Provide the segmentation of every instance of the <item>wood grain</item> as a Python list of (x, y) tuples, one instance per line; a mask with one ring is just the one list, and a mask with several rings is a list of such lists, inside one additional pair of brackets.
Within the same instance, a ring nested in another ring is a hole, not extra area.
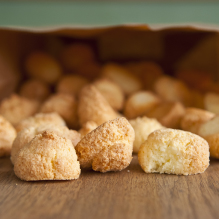
[(219, 161), (213, 159), (210, 166), (205, 173), (191, 176), (181, 176), (161, 174), (145, 174), (138, 164), (136, 155), (130, 166), (121, 172), (110, 172), (105, 174), (92, 171), (83, 171), (79, 179), (72, 181), (53, 181), (25, 182), (18, 179), (13, 172), (13, 167), (8, 157), (0, 159), (0, 219), (14, 218), (19, 219), (51, 218), (58, 219), (72, 218), (77, 219), (104, 218), (108, 219), (151, 218), (156, 219), (160, 218), (165, 219), (179, 219), (183, 218), (190, 219), (204, 219), (219, 218)]

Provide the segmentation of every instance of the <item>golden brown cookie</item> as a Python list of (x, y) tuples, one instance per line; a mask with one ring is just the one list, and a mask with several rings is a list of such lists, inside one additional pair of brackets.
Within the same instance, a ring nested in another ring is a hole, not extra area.
[(80, 167), (75, 150), (70, 140), (65, 138), (60, 137), (51, 131), (46, 131), (41, 134), (36, 135), (29, 143), (20, 150), (15, 160), (14, 167), (14, 171), (16, 176), (23, 180), (27, 181), (50, 180), (70, 180), (79, 178), (80, 172), (81, 172)]
[(209, 146), (207, 142), (202, 138), (197, 135), (187, 132), (179, 130), (171, 129), (162, 129), (154, 132), (150, 134), (145, 142), (141, 146), (138, 155), (139, 164), (146, 173), (162, 173), (182, 175), (189, 175), (193, 174), (202, 173), (206, 170), (209, 165)]

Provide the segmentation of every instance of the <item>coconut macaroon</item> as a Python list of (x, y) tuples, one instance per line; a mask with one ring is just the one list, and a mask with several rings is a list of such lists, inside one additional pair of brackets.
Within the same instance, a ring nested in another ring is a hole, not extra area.
[(33, 126), (38, 126), (50, 124), (51, 125), (65, 126), (66, 124), (64, 120), (55, 112), (51, 113), (39, 113), (31, 117), (29, 117), (23, 120), (19, 123), (17, 124), (16, 128), (17, 132), (20, 132), (22, 129), (27, 128)]
[(204, 103), (205, 109), (213, 113), (218, 114), (219, 114), (219, 94), (209, 92), (210, 93), (206, 93), (204, 96)]
[(197, 135), (187, 132), (179, 130), (171, 129), (162, 129), (154, 132), (150, 134), (145, 142), (141, 146), (138, 155), (139, 164), (146, 173), (162, 173), (182, 175), (188, 175), (200, 173), (203, 173), (209, 165), (209, 146), (207, 141)]
[(80, 133), (82, 138), (87, 134), (89, 133), (98, 127), (98, 126), (95, 122), (91, 121), (89, 121), (83, 124), (81, 129), (79, 130), (79, 134)]
[(50, 90), (49, 86), (45, 83), (39, 80), (33, 79), (31, 79), (26, 81), (21, 85), (19, 93), (20, 95), (29, 99), (32, 99), (40, 101), (44, 101), (50, 94)]
[(40, 134), (45, 131), (52, 131), (56, 134), (61, 137), (66, 137), (64, 138), (70, 139), (74, 147), (75, 147), (80, 140), (81, 140), (81, 134), (74, 130), (70, 130), (65, 126), (60, 126), (52, 124), (44, 124), (46, 125), (36, 126), (32, 126), (21, 130), (18, 134), (13, 143), (11, 151), (11, 160), (13, 164), (14, 164), (16, 157), (21, 148), (22, 148), (33, 139), (36, 135)]
[(133, 119), (139, 116), (141, 116), (143, 115), (154, 107), (159, 103), (160, 103), (160, 98), (153, 93), (149, 91), (140, 91), (133, 94), (126, 100), (124, 110), (124, 115), (129, 119)]
[(138, 78), (133, 74), (130, 72), (125, 68), (116, 64), (106, 64), (102, 69), (102, 74), (101, 72), (102, 77), (108, 78), (118, 84), (126, 95), (129, 95), (133, 93), (142, 89), (142, 84), (139, 78)]
[(41, 51), (37, 51), (30, 54), (25, 61), (25, 69), (28, 74), (32, 77), (40, 80), (47, 83), (52, 84), (53, 84), (58, 81), (62, 73), (62, 70), (60, 65), (59, 64), (53, 57), (46, 53)]
[(93, 51), (92, 47), (87, 44), (79, 43), (74, 43), (64, 47), (63, 51), (61, 53), (61, 59), (62, 63), (66, 70), (75, 71), (82, 66), (94, 61), (95, 59), (95, 55)]
[(114, 119), (118, 117), (118, 115), (112, 108), (106, 100), (100, 93), (93, 85), (89, 85), (85, 87), (84, 87), (80, 93), (79, 96), (78, 113), (79, 117), (79, 121), (81, 125), (89, 121), (93, 121), (94, 122), (98, 125), (100, 125), (106, 121)]
[(114, 82), (109, 80), (110, 79), (103, 79), (96, 80), (93, 84), (97, 89), (104, 97), (108, 102), (114, 110), (119, 111), (123, 109), (124, 102), (125, 96), (121, 88)]
[(10, 97), (6, 98), (1, 102), (0, 107), (0, 114), (6, 118), (11, 124), (15, 126), (21, 121), (24, 119), (28, 118), (28, 117), (33, 115), (38, 111), (39, 107), (39, 102), (25, 98), (15, 94), (12, 94)]
[(200, 125), (199, 131), (198, 134), (207, 140), (209, 144), (210, 150), (210, 156), (213, 157), (218, 158), (219, 160), (219, 116), (215, 116), (215, 117), (208, 121)]
[(104, 172), (111, 171), (120, 171), (125, 168), (129, 165), (132, 159), (133, 142), (135, 137), (135, 134), (133, 129), (129, 122), (123, 117), (122, 118), (118, 118), (114, 120), (109, 121), (103, 124), (88, 134), (79, 142), (75, 148), (77, 153), (80, 164), (82, 168), (91, 168), (96, 171)]
[(143, 142), (147, 139), (148, 135), (154, 131), (159, 129), (164, 128), (156, 119), (152, 119), (145, 117), (141, 117), (143, 118), (138, 117), (138, 118), (131, 120), (129, 120), (130, 123), (134, 129), (135, 133), (135, 138), (133, 146), (133, 151), (134, 153), (138, 153), (140, 147)]
[(155, 82), (154, 87), (155, 92), (162, 98), (167, 101), (178, 101), (182, 103), (186, 106), (190, 106), (191, 102), (191, 98), (190, 91), (186, 85), (183, 82), (168, 76), (162, 76)]
[(185, 113), (185, 107), (179, 102), (163, 102), (153, 108), (147, 113), (145, 115), (150, 118), (155, 118), (164, 126), (170, 128), (174, 128), (176, 129), (180, 127), (180, 122), (182, 117)]
[(11, 152), (12, 144), (14, 140), (15, 139), (17, 134), (15, 129), (14, 128), (4, 117), (0, 115), (0, 157), (6, 156), (10, 156)]
[(183, 117), (182, 116), (181, 124), (181, 128), (186, 131), (193, 132), (191, 133), (199, 134), (199, 131), (200, 125), (212, 119), (215, 115), (215, 114), (208, 111), (196, 108), (187, 108)]
[(14, 167), (14, 171), (16, 176), (21, 179), (27, 181), (50, 180), (70, 180), (79, 178), (80, 172), (81, 172), (80, 167), (75, 150), (70, 140), (66, 138), (61, 137), (57, 135), (51, 131), (46, 131), (41, 134), (36, 135), (33, 140), (32, 140), (20, 150), (15, 160)]
[(56, 87), (56, 91), (59, 93), (65, 93), (70, 94), (76, 96), (77, 96), (80, 91), (84, 86), (88, 84), (88, 80), (85, 78), (79, 75), (67, 75), (63, 77), (62, 78), (58, 83)]
[(77, 129), (78, 127), (77, 105), (77, 102), (73, 95), (66, 94), (62, 93), (58, 93), (53, 95), (43, 103), (41, 107), (40, 112), (44, 113), (57, 112), (65, 121), (70, 128)]

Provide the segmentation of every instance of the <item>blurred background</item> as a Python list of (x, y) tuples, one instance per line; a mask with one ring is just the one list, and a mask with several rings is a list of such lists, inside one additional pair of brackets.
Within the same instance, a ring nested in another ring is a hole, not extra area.
[(44, 26), (67, 25), (111, 25), (129, 23), (165, 24), (199, 23), (215, 24), (219, 24), (219, 1), (149, 1), (128, 1), (124, 0), (118, 1), (63, 1), (0, 1), (0, 26)]

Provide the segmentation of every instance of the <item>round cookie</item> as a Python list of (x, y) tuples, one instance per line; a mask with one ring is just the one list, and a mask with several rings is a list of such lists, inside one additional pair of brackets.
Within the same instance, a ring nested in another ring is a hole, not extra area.
[(81, 172), (80, 167), (75, 150), (70, 140), (65, 138), (60, 137), (53, 132), (49, 131), (46, 131), (41, 134), (36, 135), (27, 145), (20, 150), (15, 161), (14, 166), (14, 171), (16, 176), (21, 179), (27, 181), (50, 180), (70, 180), (79, 178), (80, 172)]
[(138, 155), (139, 164), (146, 173), (164, 173), (182, 175), (189, 175), (194, 174), (201, 173), (205, 171), (209, 165), (209, 146), (207, 141), (197, 135), (187, 132), (179, 130), (169, 129), (162, 129), (154, 132), (150, 134), (145, 142), (141, 146)]
[(44, 124), (46, 125), (36, 126), (32, 126), (21, 130), (18, 134), (13, 143), (11, 151), (11, 160), (13, 164), (14, 164), (16, 157), (21, 148), (22, 148), (33, 139), (36, 135), (40, 134), (45, 131), (52, 131), (56, 134), (61, 137), (66, 137), (64, 138), (70, 139), (74, 147), (75, 147), (80, 140), (81, 139), (81, 135), (76, 131), (74, 130), (70, 130), (65, 126), (59, 126), (52, 124)]

